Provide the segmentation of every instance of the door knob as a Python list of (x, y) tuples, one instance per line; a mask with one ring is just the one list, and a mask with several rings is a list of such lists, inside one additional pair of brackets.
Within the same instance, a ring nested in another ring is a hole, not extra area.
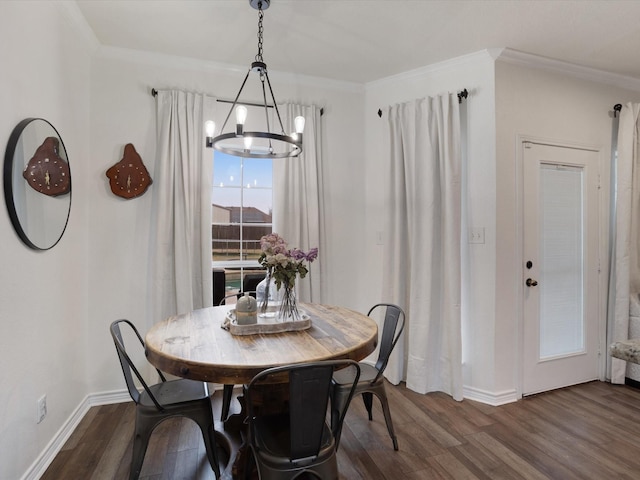
[(530, 278), (528, 278), (525, 283), (526, 283), (526, 286), (531, 287), (537, 286), (538, 284), (538, 282)]

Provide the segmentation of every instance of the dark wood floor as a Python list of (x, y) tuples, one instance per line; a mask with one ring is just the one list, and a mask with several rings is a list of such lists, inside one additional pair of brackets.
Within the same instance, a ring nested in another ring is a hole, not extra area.
[[(485, 480), (512, 479), (551, 479), (574, 480), (640, 479), (640, 389), (594, 382), (530, 397), (518, 402), (498, 407), (492, 407), (468, 400), (458, 403), (442, 393), (419, 395), (401, 386), (395, 387), (387, 385), (400, 451), (394, 451), (376, 401), (373, 423), (368, 421), (360, 399), (356, 399), (347, 415), (338, 456), (341, 479), (356, 480), (480, 479)], [(41, 479), (127, 479), (128, 475), (135, 413), (132, 403), (92, 407)], [(156, 429), (145, 458), (141, 479), (214, 479), (205, 457), (202, 439), (196, 425), (186, 420), (169, 420)], [(214, 408), (219, 412), (219, 391), (214, 397)]]

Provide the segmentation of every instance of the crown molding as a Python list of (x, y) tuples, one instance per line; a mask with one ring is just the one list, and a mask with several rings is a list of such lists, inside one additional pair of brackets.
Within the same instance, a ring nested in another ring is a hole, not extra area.
[[(101, 45), (95, 54), (97, 58), (111, 59), (140, 64), (146, 64), (152, 66), (156, 66), (213, 72), (220, 72), (244, 75), (247, 71), (248, 66), (209, 61), (195, 58), (178, 56), (146, 51)], [(269, 69), (269, 75), (272, 81), (276, 80), (293, 84), (301, 84), (306, 86), (359, 93), (364, 93), (364, 85), (356, 83), (336, 80), (320, 77), (297, 74)]]
[(429, 75), (449, 69), (455, 69), (472, 62), (487, 60), (494, 62), (504, 62), (553, 72), (597, 83), (609, 85), (632, 91), (640, 91), (640, 79), (617, 74), (593, 68), (570, 63), (559, 60), (527, 53), (507, 48), (490, 48), (433, 64), (367, 83), (367, 88), (388, 84), (392, 84), (401, 81)]
[(494, 54), (492, 50), (487, 49), (432, 64), (412, 70), (408, 71), (366, 83), (366, 88), (382, 86), (386, 84), (393, 84), (399, 81), (409, 80), (434, 74), (435, 73), (452, 69), (459, 69), (460, 67), (473, 62), (490, 61), (495, 60)]
[(617, 74), (601, 70), (540, 56), (506, 48), (500, 49), (491, 49), (492, 54), (495, 58), (496, 62), (502, 62), (544, 70), (562, 74), (589, 81), (613, 86), (629, 90), (640, 91), (640, 80), (635, 78)]

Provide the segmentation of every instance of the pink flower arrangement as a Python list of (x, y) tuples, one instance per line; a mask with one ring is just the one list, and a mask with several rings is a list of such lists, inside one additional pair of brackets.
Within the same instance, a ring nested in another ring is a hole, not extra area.
[(268, 275), (274, 279), (278, 290), (284, 285), (286, 289), (293, 289), (297, 275), (303, 278), (307, 275), (308, 270), (303, 262), (311, 263), (317, 258), (318, 252), (318, 247), (310, 249), (307, 253), (297, 248), (289, 249), (287, 243), (277, 232), (261, 237), (261, 248), (262, 252), (258, 262), (267, 269)]

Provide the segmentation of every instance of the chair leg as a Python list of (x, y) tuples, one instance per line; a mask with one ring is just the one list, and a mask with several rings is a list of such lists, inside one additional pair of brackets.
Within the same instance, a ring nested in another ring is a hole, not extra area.
[(230, 384), (225, 384), (223, 390), (223, 401), (221, 411), (221, 421), (225, 421), (229, 414), (230, 409), (230, 405), (232, 398), (234, 385)]
[(149, 440), (153, 428), (148, 428), (149, 426), (144, 424), (145, 422), (137, 417), (136, 422), (136, 430), (134, 434), (133, 448), (129, 479), (132, 480), (138, 480), (142, 467)]
[(378, 398), (380, 399), (385, 419), (385, 421), (388, 431), (393, 443), (394, 450), (398, 451), (398, 445), (392, 421), (391, 414), (386, 394), (386, 392), (383, 388), (378, 394)]
[(245, 457), (244, 462), (244, 480), (252, 480), (254, 477), (253, 473), (256, 471), (258, 479), (259, 477), (258, 466), (254, 454), (253, 449), (247, 446), (243, 453)]
[(206, 451), (207, 457), (215, 475), (216, 480), (220, 478), (220, 472), (219, 463), (217, 455), (216, 446), (215, 432), (212, 417), (211, 424), (207, 425), (205, 424), (199, 423), (200, 429), (201, 429)]
[(373, 396), (371, 392), (363, 392), (362, 395), (363, 402), (366, 408), (368, 413), (368, 417), (369, 421), (372, 421), (372, 403)]

